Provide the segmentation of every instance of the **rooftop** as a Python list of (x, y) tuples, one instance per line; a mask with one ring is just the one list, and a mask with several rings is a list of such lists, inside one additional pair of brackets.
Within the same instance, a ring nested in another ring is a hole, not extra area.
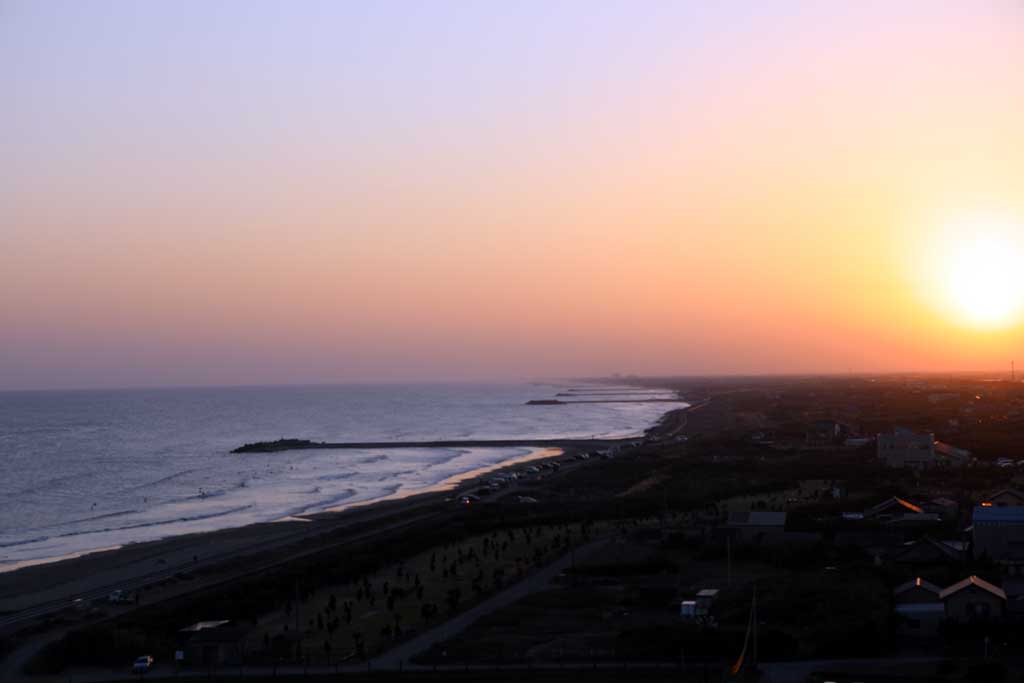
[(899, 595), (910, 590), (917, 588), (921, 588), (937, 595), (941, 593), (942, 589), (938, 586), (919, 577), (898, 586), (893, 591), (895, 595)]
[(870, 517), (881, 513), (892, 508), (898, 508), (910, 513), (917, 514), (924, 513), (922, 508), (902, 498), (896, 497), (892, 497), (870, 508), (864, 512), (864, 515)]
[(986, 496), (985, 500), (988, 501), (1001, 497), (1008, 496), (1024, 502), (1024, 493), (1012, 488), (1005, 488), (991, 493)]
[(1000, 588), (974, 575), (972, 575), (942, 590), (939, 595), (940, 600), (944, 600), (948, 597), (969, 587), (973, 586), (990, 593), (1006, 601), (1006, 593)]

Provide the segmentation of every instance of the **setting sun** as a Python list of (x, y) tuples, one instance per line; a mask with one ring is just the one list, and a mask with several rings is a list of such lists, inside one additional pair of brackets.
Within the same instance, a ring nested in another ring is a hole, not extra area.
[(983, 326), (1002, 326), (1014, 322), (1024, 306), (1024, 277), (1021, 272), (1021, 251), (1016, 239), (1003, 230), (980, 228), (962, 236), (952, 245), (948, 268), (944, 276), (949, 299), (955, 307), (959, 316), (973, 324)]

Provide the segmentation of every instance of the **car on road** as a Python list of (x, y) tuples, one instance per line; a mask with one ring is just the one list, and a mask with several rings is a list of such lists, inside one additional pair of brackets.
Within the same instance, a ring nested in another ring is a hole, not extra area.
[(132, 673), (139, 674), (144, 674), (150, 671), (154, 662), (154, 658), (149, 655), (145, 655), (136, 658), (132, 666)]
[(112, 604), (129, 604), (132, 600), (132, 595), (127, 591), (118, 589), (110, 593), (107, 597), (107, 601)]

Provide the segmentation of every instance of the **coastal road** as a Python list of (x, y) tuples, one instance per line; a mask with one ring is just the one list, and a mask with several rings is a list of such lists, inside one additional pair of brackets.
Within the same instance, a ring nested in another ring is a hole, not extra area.
[[(411, 510), (422, 509), (419, 514), (388, 523), (388, 518), (396, 517), (394, 509), (366, 510), (338, 519), (291, 523), (287, 531), (260, 542), (245, 542), (230, 548), (227, 552), (202, 552), (202, 562), (192, 561), (192, 545), (175, 550), (178, 556), (187, 555), (189, 562), (170, 562), (156, 570), (139, 572), (143, 562), (154, 563), (163, 550), (145, 551), (142, 558), (122, 567), (116, 573), (122, 577), (115, 582), (96, 581), (98, 571), (75, 571), (76, 580), (57, 585), (47, 592), (59, 594), (58, 598), (33, 602), (22, 593), (20, 603), (29, 605), (0, 616), (0, 631), (14, 632), (62, 612), (66, 613), (77, 604), (104, 597), (114, 590), (133, 590), (165, 581), (184, 571), (190, 573), (202, 568), (210, 568), (223, 562), (273, 551), (290, 551), (262, 561), (256, 556), (242, 569), (182, 582), (178, 585), (161, 588), (159, 596), (147, 595), (145, 605), (207, 589), (267, 570), (293, 559), (319, 553), (338, 545), (367, 540), (402, 530), (417, 524), (436, 524), (454, 513), (437, 507), (442, 497), (430, 494), (421, 503), (410, 508), (408, 499), (401, 504), (406, 516)], [(562, 439), (522, 441), (510, 440), (473, 442), (451, 441), (405, 443), (408, 446), (429, 444), (435, 446), (477, 444), (551, 446), (567, 451), (596, 449), (635, 444), (638, 438), (625, 439)], [(0, 663), (0, 680), (13, 680), (20, 675), (20, 665), (47, 644), (86, 622), (64, 625), (31, 639)], [(539, 573), (492, 599), (511, 602), (542, 585), (564, 568), (564, 558)], [(335, 536), (347, 527), (359, 528), (360, 532), (327, 541), (324, 537), (328, 534)], [(467, 617), (467, 623), (499, 603), (486, 602), (492, 607), (477, 606), (478, 611)], [(343, 444), (342, 447), (395, 447), (394, 443), (376, 444)], [(134, 606), (118, 607), (108, 618), (118, 617), (133, 610)], [(404, 661), (405, 648), (394, 655), (387, 655), (397, 661)], [(364, 525), (385, 523), (377, 528), (362, 530)], [(37, 581), (29, 580), (28, 588), (44, 585)], [(102, 566), (110, 561), (100, 557)], [(331, 445), (314, 446), (327, 449)]]
[[(94, 601), (103, 599), (115, 590), (133, 591), (184, 575), (189, 576), (198, 570), (211, 568), (223, 562), (289, 547), (328, 534), (333, 534), (350, 526), (360, 526), (373, 522), (373, 517), (334, 523), (323, 521), (304, 523), (295, 523), (292, 531), (265, 541), (205, 556), (201, 562), (188, 561), (142, 574), (120, 579), (113, 583), (97, 585), (56, 599), (44, 601), (0, 617), (0, 634), (15, 631), (32, 623), (80, 605), (86, 606)], [(243, 569), (215, 575), (206, 579), (195, 579), (181, 584), (182, 594), (202, 590), (272, 568), (282, 563), (324, 551), (343, 544), (370, 540), (418, 525), (433, 524), (451, 515), (432, 509), (415, 516), (351, 535), (339, 540), (306, 545), (304, 550), (288, 553), (285, 559), (278, 557), (267, 560), (248, 563)], [(130, 608), (110, 606), (118, 614), (130, 611)]]
[[(546, 589), (553, 579), (573, 564), (576, 559), (586, 558), (609, 542), (609, 538), (600, 538), (575, 548), (541, 569), (449, 620), (401, 644), (366, 663), (336, 667), (319, 665), (305, 667), (292, 665), (276, 669), (280, 675), (329, 674), (337, 671), (347, 672), (450, 669), (462, 671), (468, 667), (464, 665), (438, 666), (409, 664), (410, 659), (471, 626), (478, 619), (514, 603), (530, 594)], [(113, 674), (108, 670), (80, 669), (53, 679), (65, 680), (70, 676), (76, 682), (124, 680), (133, 680), (137, 678), (128, 672)], [(240, 670), (236, 667), (223, 667), (217, 671), (217, 677), (271, 675), (276, 670), (270, 667), (245, 666)], [(174, 671), (167, 663), (156, 667), (153, 672), (154, 677), (169, 675)], [(663, 668), (665, 663), (641, 663), (641, 666)], [(0, 677), (5, 673), (18, 676), (13, 668), (6, 672), (0, 666)], [(481, 666), (481, 670), (493, 670), (493, 667)], [(190, 672), (202, 676), (203, 670)], [(615, 669), (622, 664), (608, 665)], [(5, 681), (16, 679), (1, 678)]]
[[(385, 502), (369, 507), (344, 512), (337, 518), (317, 514), (300, 521), (265, 524), (263, 533), (249, 540), (215, 539), (215, 533), (196, 535), (192, 543), (168, 552), (157, 541), (153, 551), (124, 566), (108, 566), (99, 556), (81, 561), (100, 562), (97, 566), (78, 572), (65, 583), (57, 583), (45, 576), (46, 567), (28, 568), (29, 576), (40, 574), (39, 580), (14, 583), (0, 579), (4, 594), (0, 595), (0, 635), (13, 632), (57, 614), (77, 607), (88, 608), (92, 602), (104, 599), (115, 590), (130, 592), (214, 567), (222, 563), (304, 544), (303, 551), (288, 555), (287, 559), (257, 564), (264, 570), (284, 561), (306, 556), (354, 540), (368, 540), (376, 535), (387, 534), (420, 522), (426, 517), (451, 516), (452, 509), (440, 508), (442, 497), (436, 494), (427, 494), (421, 503), (390, 501), (404, 506), (405, 512), (422, 508), (422, 512), (407, 522), (388, 524), (338, 542), (310, 542), (329, 534), (334, 535), (345, 530), (377, 523), (395, 515), (396, 510)], [(560, 439), (545, 441), (562, 445), (561, 451), (594, 449), (611, 444), (629, 443), (633, 440)], [(459, 483), (448, 495), (457, 495), (459, 489), (473, 485), (471, 480)], [(207, 587), (206, 582), (190, 582), (193, 591)], [(130, 610), (125, 607), (107, 606), (119, 614)], [(497, 444), (519, 443), (514, 441), (492, 441)], [(438, 444), (463, 442), (421, 442)], [(160, 567), (152, 568), (158, 560)]]
[[(423, 508), (420, 513), (387, 523), (387, 518), (395, 515), (396, 510), (388, 507), (378, 509), (368, 508), (356, 515), (329, 521), (321, 519), (307, 523), (295, 523), (294, 529), (283, 538), (277, 537), (265, 543), (236, 548), (222, 554), (206, 555), (199, 565), (189, 562), (106, 584), (95, 586), (0, 617), (0, 625), (13, 632), (60, 613), (68, 613), (79, 597), (84, 603), (103, 598), (115, 589), (132, 590), (163, 581), (182, 571), (194, 572), (201, 567), (210, 567), (227, 560), (235, 560), (262, 552), (296, 549), (261, 561), (256, 557), (239, 570), (222, 572), (204, 579), (199, 578), (163, 589), (158, 597), (147, 595), (145, 606), (208, 589), (266, 571), (294, 559), (316, 554), (340, 545), (371, 540), (417, 526), (436, 525), (450, 518), (455, 513), (451, 507), (438, 507), (439, 497), (433, 495), (411, 509)], [(572, 561), (572, 552), (543, 569), (456, 618), (459, 630), (483, 614), (515, 601), (524, 595), (542, 588)], [(88, 623), (98, 623), (102, 620), (67, 624), (30, 639), (0, 662), (0, 681), (20, 680), (22, 666), (47, 644)], [(378, 666), (387, 666), (390, 661), (403, 662), (422, 642), (426, 648), (438, 640), (457, 632), (451, 622), (418, 637), (415, 645), (411, 642), (399, 646), (398, 654), (386, 653), (388, 659)], [(319, 537), (336, 533), (346, 527), (362, 528), (367, 524), (370, 528), (327, 541)], [(105, 619), (120, 617), (136, 608), (132, 606), (112, 607)], [(574, 551), (587, 554), (600, 543), (595, 542)], [(395, 501), (409, 515), (408, 501)], [(110, 672), (105, 672), (99, 679), (110, 679)], [(573, 463), (582, 467), (585, 462)]]
[[(347, 536), (333, 542), (312, 544), (305, 549), (262, 561), (256, 560), (247, 563), (240, 569), (221, 573), (206, 579), (199, 579), (180, 584), (176, 590), (171, 589), (161, 596), (159, 600), (146, 602), (150, 605), (239, 580), (274, 568), (284, 563), (307, 556), (317, 554), (338, 546), (367, 541), (416, 527), (433, 526), (450, 517), (448, 513), (428, 511), (409, 519), (401, 520)], [(57, 640), (72, 630), (122, 616), (136, 608), (131, 606), (122, 608), (113, 607), (113, 613), (102, 619), (85, 623), (74, 623), (43, 634), (24, 643), (0, 662), (0, 681), (32, 680), (21, 673), (24, 666), (33, 656), (49, 643)], [(68, 609), (71, 601), (55, 601), (51, 603), (3, 617), (10, 630), (16, 630), (44, 617)], [(139, 586), (152, 584), (157, 577), (153, 575), (138, 578), (136, 582)], [(110, 586), (94, 590), (99, 598), (108, 595)], [(302, 538), (293, 536), (284, 546), (290, 546)], [(119, 583), (119, 587), (135, 587), (131, 581)], [(319, 535), (325, 532), (323, 528), (311, 535)], [(110, 674), (106, 673), (100, 679), (110, 679)], [(171, 574), (176, 570), (168, 569)]]
[[(255, 565), (264, 570), (282, 562), (311, 554), (354, 540), (367, 540), (377, 535), (387, 534), (438, 515), (451, 516), (452, 510), (437, 507), (442, 504), (442, 495), (427, 494), (421, 503), (391, 501), (404, 508), (406, 514), (421, 507), (420, 514), (405, 522), (388, 524), (337, 542), (315, 542), (321, 537), (385, 521), (396, 514), (396, 509), (385, 502), (376, 506), (344, 512), (337, 518), (314, 515), (307, 520), (263, 525), (264, 531), (250, 539), (218, 538), (215, 533), (198, 535), (180, 542), (181, 546), (168, 550), (166, 542), (156, 542), (153, 551), (144, 553), (129, 563), (116, 565), (100, 556), (70, 562), (91, 563), (62, 582), (49, 577), (45, 566), (20, 570), (29, 573), (18, 583), (12, 583), (16, 576), (0, 580), (4, 593), (0, 598), (0, 635), (16, 631), (76, 607), (88, 608), (91, 602), (103, 599), (115, 590), (132, 592), (176, 578), (181, 578), (243, 556), (254, 556), (304, 544), (302, 552), (290, 553), (284, 561), (278, 558), (269, 563), (259, 562)], [(560, 444), (563, 453), (569, 450), (598, 448), (612, 444), (628, 443), (633, 440), (559, 439), (539, 442)], [(207, 581), (188, 581), (188, 592), (208, 587)], [(108, 606), (118, 614), (130, 611), (128, 607)], [(449, 495), (457, 494), (459, 488), (471, 485), (470, 481), (461, 483)], [(515, 441), (491, 441), (498, 444), (519, 443)], [(427, 443), (465, 443), (461, 442), (422, 442)]]

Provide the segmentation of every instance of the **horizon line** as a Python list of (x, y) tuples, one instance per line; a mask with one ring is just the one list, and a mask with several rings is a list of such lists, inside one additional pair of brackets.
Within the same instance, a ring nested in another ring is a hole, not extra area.
[(726, 372), (646, 374), (621, 374), (568, 377), (449, 379), (393, 379), (308, 382), (201, 384), (174, 384), (95, 386), (31, 387), (0, 388), (0, 394), (64, 392), (143, 391), (217, 389), (252, 389), (323, 388), (357, 386), (535, 384), (582, 382), (606, 382), (613, 381), (628, 384), (632, 382), (687, 381), (734, 379), (835, 379), (886, 378), (905, 376), (934, 377), (948, 376), (952, 378), (979, 375), (1009, 375), (1009, 371), (992, 369), (962, 370), (898, 370), (876, 371), (786, 372)]

